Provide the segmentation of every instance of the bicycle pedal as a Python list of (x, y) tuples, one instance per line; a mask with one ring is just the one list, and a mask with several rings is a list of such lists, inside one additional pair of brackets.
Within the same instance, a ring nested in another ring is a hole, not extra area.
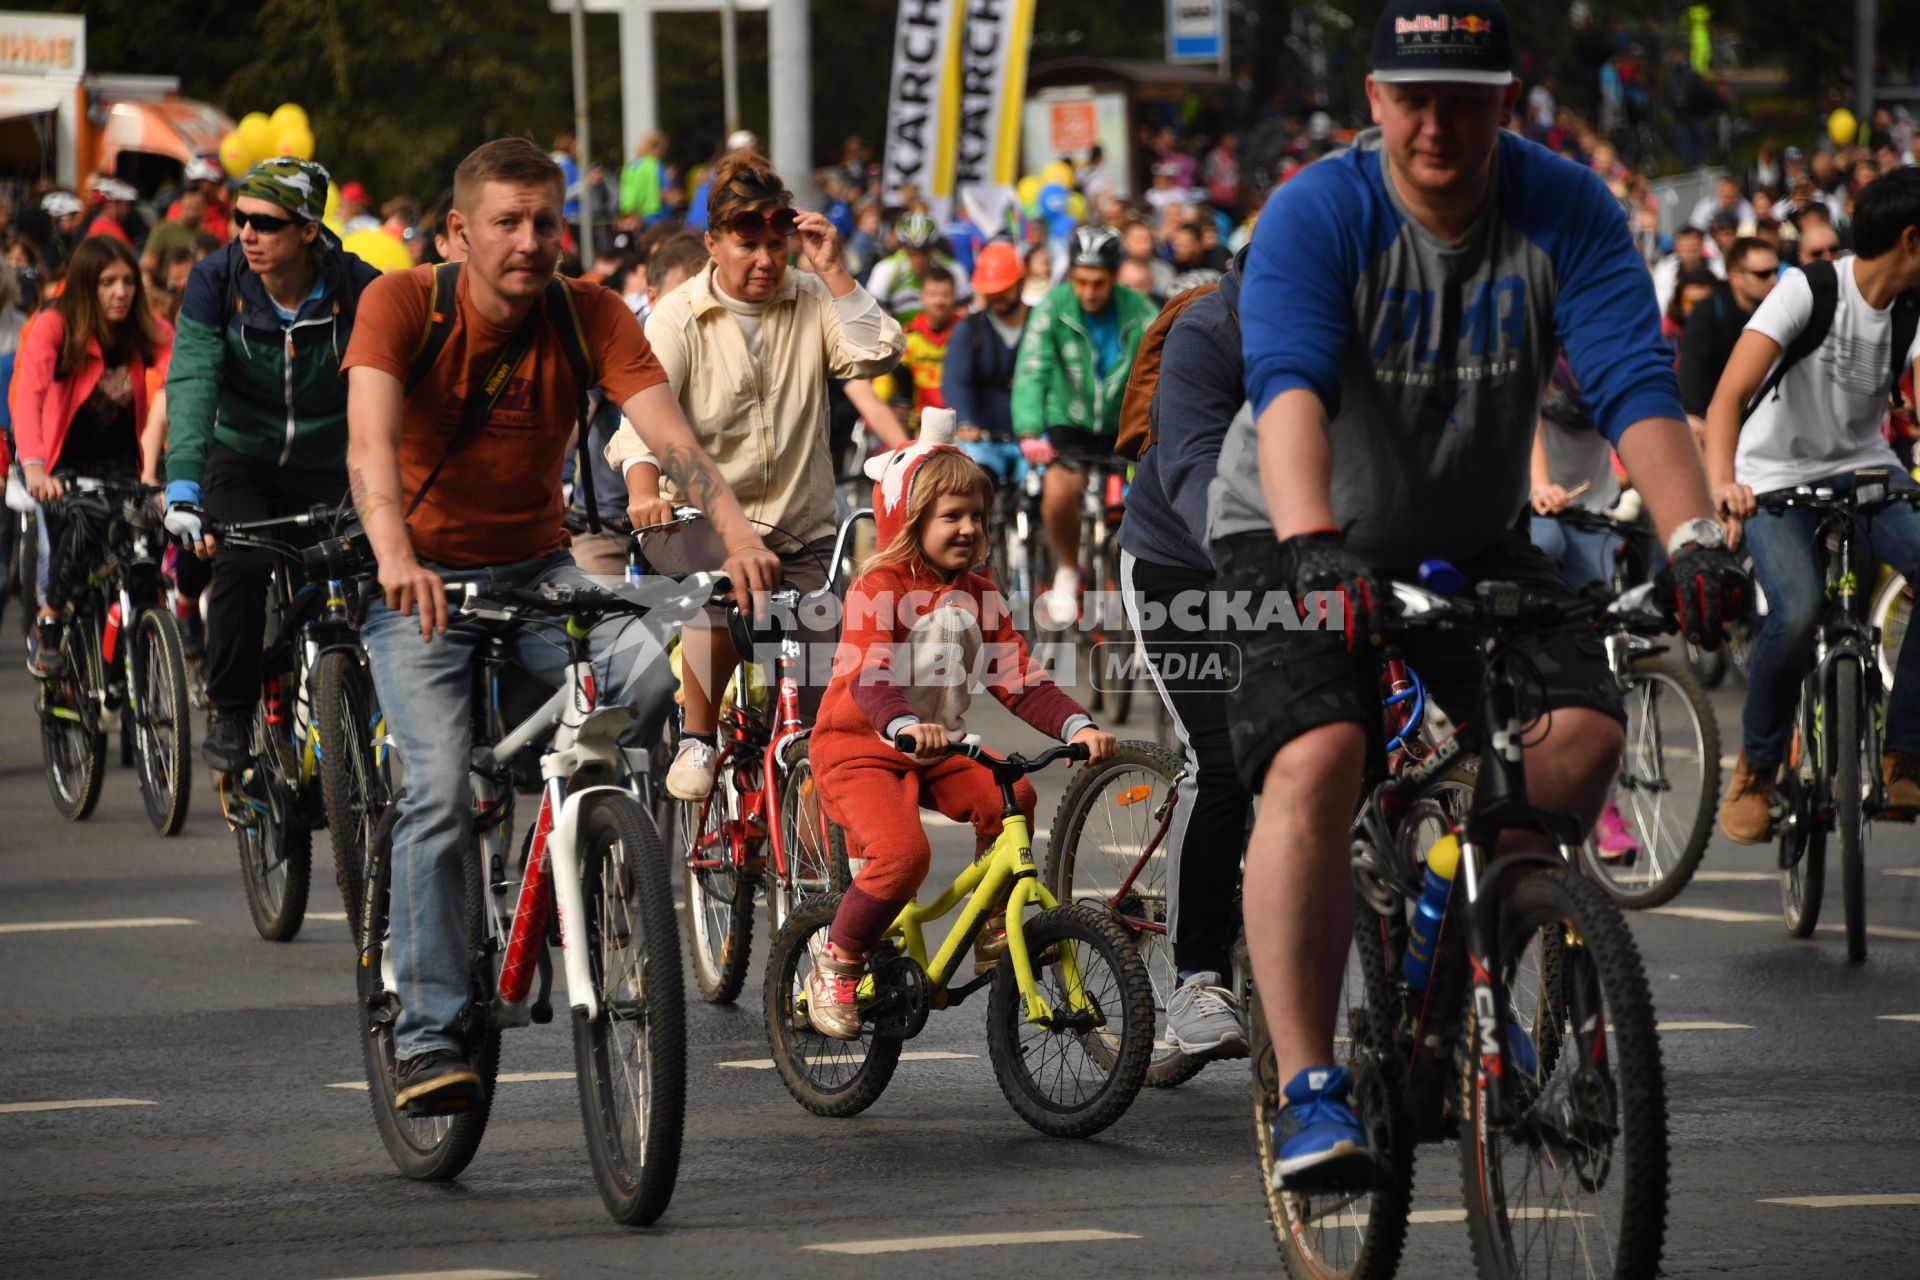
[(463, 1114), (476, 1109), (481, 1099), (472, 1097), (445, 1097), (431, 1094), (426, 1098), (399, 1107), (400, 1113), (407, 1118), (418, 1119)]

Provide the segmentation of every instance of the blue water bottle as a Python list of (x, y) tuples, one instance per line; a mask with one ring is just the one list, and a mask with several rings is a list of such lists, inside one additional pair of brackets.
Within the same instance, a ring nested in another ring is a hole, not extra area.
[(1424, 991), (1430, 978), (1437, 942), (1452, 882), (1458, 868), (1460, 849), (1457, 837), (1450, 833), (1441, 837), (1428, 851), (1423, 887), (1410, 927), (1403, 969), (1406, 980), (1415, 991)]

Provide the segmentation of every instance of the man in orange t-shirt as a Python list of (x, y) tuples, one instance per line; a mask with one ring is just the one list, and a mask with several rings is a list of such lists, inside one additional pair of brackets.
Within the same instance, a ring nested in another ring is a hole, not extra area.
[[(348, 381), (349, 484), (376, 557), (384, 598), (373, 601), (361, 634), (406, 780), (393, 837), (389, 944), (401, 1012), (395, 1027), (396, 1103), (445, 1110), (473, 1104), (485, 1092), (460, 1029), (469, 991), (463, 867), (470, 840), (469, 741), (456, 728), (470, 723), (471, 665), (488, 631), (473, 621), (448, 620), (447, 582), (529, 587), (555, 582), (590, 583), (568, 556), (560, 478), (575, 419), (578, 390), (563, 347), (544, 314), (544, 295), (560, 256), (562, 179), (559, 168), (525, 139), (501, 139), (475, 149), (456, 172), (448, 235), (464, 256), (448, 340), (411, 393), (404, 384), (427, 327), (432, 268), (386, 275), (364, 291), (342, 369)], [(684, 493), (705, 512), (729, 552), (724, 568), (739, 589), (760, 593), (777, 585), (779, 568), (691, 433), (639, 325), (618, 296), (597, 285), (568, 281), (596, 377)], [(592, 648), (602, 703), (641, 707), (640, 735), (657, 734), (673, 681), (660, 644), (617, 622), (595, 633)], [(459, 439), (468, 399), (501, 360), (524, 323), (533, 335), (487, 416)], [(555, 685), (563, 680), (566, 653), (535, 634), (517, 633), (517, 663)]]

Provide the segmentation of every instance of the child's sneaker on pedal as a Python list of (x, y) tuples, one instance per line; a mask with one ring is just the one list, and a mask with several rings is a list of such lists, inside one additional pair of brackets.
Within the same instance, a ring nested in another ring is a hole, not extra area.
[(1271, 1187), (1275, 1190), (1330, 1193), (1362, 1190), (1372, 1185), (1376, 1169), (1374, 1152), (1349, 1099), (1350, 1076), (1346, 1067), (1311, 1067), (1296, 1074), (1282, 1089), (1284, 1105), (1271, 1127), (1275, 1156)]
[(712, 790), (717, 752), (714, 744), (692, 736), (682, 738), (666, 777), (666, 787), (669, 794), (678, 799), (688, 801), (704, 800)]
[(858, 1039), (861, 1027), (861, 1016), (858, 1004), (858, 988), (865, 968), (864, 961), (848, 961), (840, 958), (829, 943), (819, 954), (807, 979), (808, 1019), (814, 1030), (823, 1036), (840, 1040)]
[(1008, 944), (1005, 913), (1001, 911), (987, 917), (975, 939), (973, 951), (974, 959), (973, 968), (976, 976), (982, 976), (991, 972), (1008, 951)]
[(1637, 858), (1641, 846), (1630, 825), (1618, 809), (1614, 801), (1609, 799), (1595, 827), (1595, 840), (1601, 858), (1607, 862), (1630, 866)]
[(1221, 975), (1214, 971), (1200, 971), (1185, 977), (1168, 1001), (1166, 1038), (1181, 1052), (1190, 1056), (1212, 1058), (1246, 1057), (1249, 1049), (1232, 992), (1223, 985)]

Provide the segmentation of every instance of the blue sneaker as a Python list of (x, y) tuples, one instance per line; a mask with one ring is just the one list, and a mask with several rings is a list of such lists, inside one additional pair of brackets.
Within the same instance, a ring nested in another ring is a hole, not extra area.
[(1284, 1105), (1273, 1124), (1272, 1135), (1276, 1157), (1271, 1187), (1277, 1191), (1328, 1193), (1360, 1191), (1372, 1186), (1377, 1168), (1370, 1142), (1349, 1099), (1349, 1072), (1345, 1066), (1309, 1068), (1297, 1074), (1283, 1089)]

